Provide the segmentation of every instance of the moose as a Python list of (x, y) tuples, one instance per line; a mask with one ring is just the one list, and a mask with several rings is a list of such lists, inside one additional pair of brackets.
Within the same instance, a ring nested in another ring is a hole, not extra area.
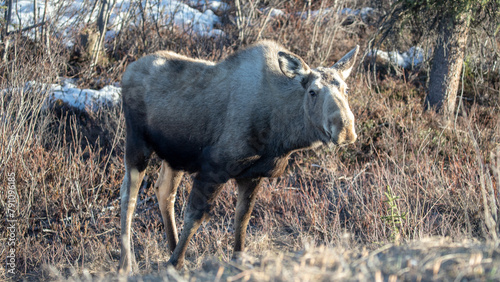
[[(236, 180), (238, 192), (234, 225), (235, 232), (234, 255), (244, 251), (246, 230), (262, 179), (266, 177), (278, 177), (284, 172), (290, 155), (299, 150), (315, 148), (325, 144), (349, 144), (356, 140), (353, 114), (348, 105), (347, 87), (345, 81), (351, 72), (359, 49), (358, 45), (331, 67), (319, 67), (313, 70), (299, 57), (273, 41), (263, 41), (238, 51), (217, 63), (209, 61), (189, 58), (169, 51), (160, 51), (137, 60), (129, 65), (122, 78), (122, 98), (126, 125), (125, 166), (126, 171), (120, 191), (121, 203), (121, 256), (119, 266), (119, 273), (129, 273), (136, 261), (131, 248), (131, 228), (138, 192), (151, 154), (155, 152), (162, 162), (155, 190), (167, 235), (168, 248), (172, 253), (169, 263), (178, 269), (182, 267), (188, 243), (203, 221), (208, 219), (216, 198), (224, 184), (230, 179)], [(179, 238), (176, 228), (174, 206), (177, 190), (184, 172), (194, 173), (193, 185), (187, 201), (183, 228)]]

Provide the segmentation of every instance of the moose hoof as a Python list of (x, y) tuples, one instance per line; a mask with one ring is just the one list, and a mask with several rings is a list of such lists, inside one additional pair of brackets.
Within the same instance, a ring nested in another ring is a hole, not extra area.
[(172, 266), (177, 270), (181, 270), (183, 268), (184, 262), (183, 260), (174, 260), (170, 259), (168, 262), (168, 264)]
[(133, 272), (138, 270), (136, 265), (135, 256), (132, 260), (128, 259), (121, 259), (119, 265), (118, 270), (118, 274), (120, 275), (124, 275), (124, 276), (132, 274)]
[(118, 267), (118, 274), (121, 276), (125, 276), (129, 275), (132, 271), (132, 269), (131, 265), (123, 266), (120, 265), (119, 269)]
[(233, 253), (232, 260), (234, 262), (237, 264), (242, 265), (250, 264), (251, 265), (257, 262), (257, 258), (254, 257), (243, 251), (237, 251)]
[(234, 251), (232, 256), (232, 260), (235, 261), (241, 261), (242, 258), (244, 254), (242, 251)]

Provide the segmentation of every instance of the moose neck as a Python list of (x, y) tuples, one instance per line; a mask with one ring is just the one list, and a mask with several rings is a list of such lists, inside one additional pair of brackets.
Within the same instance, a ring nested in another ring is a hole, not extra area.
[[(322, 143), (321, 137), (319, 132), (311, 123), (307, 117), (302, 99), (288, 99), (283, 103), (286, 103), (286, 107), (276, 107), (274, 111), (275, 128), (279, 128), (278, 132), (275, 132), (281, 136), (278, 140), (282, 140), (281, 149), (283, 150), (282, 154), (287, 154), (298, 150), (316, 147)], [(302, 97), (303, 93), (299, 93), (300, 97)], [(293, 93), (292, 95), (297, 95), (297, 93)]]

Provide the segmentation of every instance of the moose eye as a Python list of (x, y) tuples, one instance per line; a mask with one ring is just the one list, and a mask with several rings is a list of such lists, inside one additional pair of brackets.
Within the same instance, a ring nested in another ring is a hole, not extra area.
[(310, 90), (309, 93), (311, 97), (315, 97), (317, 95), (315, 91), (314, 90)]

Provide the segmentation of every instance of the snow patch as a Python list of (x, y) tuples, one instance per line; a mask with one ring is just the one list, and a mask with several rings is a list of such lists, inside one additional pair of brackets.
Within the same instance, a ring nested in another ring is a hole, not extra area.
[[(54, 84), (43, 86), (49, 92), (47, 100), (45, 102), (45, 108), (59, 102), (65, 103), (69, 106), (83, 110), (96, 111), (103, 106), (117, 106), (121, 101), (121, 88), (111, 85), (107, 85), (100, 90), (84, 89), (80, 89), (74, 84), (74, 80), (70, 79), (63, 79), (62, 85)], [(34, 84), (34, 81), (29, 83)]]
[(229, 4), (226, 3), (219, 0), (205, 1), (207, 0), (189, 0), (185, 2), (187, 2), (189, 6), (194, 7), (201, 10), (202, 11), (209, 9), (215, 12), (227, 12), (230, 8)]
[(364, 8), (354, 10), (350, 8), (345, 8), (339, 11), (340, 16), (341, 15), (349, 15), (360, 16), (363, 22), (367, 23), (371, 22), (373, 18), (376, 13), (375, 9), (374, 9), (370, 7), (362, 7)]
[(260, 10), (266, 15), (270, 14), (269, 15), (269, 17), (274, 18), (284, 16), (287, 14), (285, 12), (279, 9), (273, 8), (267, 8), (263, 10)]
[[(144, 1), (143, 5), (147, 4), (144, 8), (148, 17), (154, 21), (160, 26), (166, 26), (172, 24), (184, 32), (189, 33), (193, 32), (201, 36), (209, 37), (221, 36), (225, 34), (220, 30), (213, 28), (216, 24), (220, 23), (219, 17), (215, 15), (211, 9), (207, 9), (202, 12), (189, 6), (181, 2), (172, 0), (160, 1), (156, 2), (152, 1)], [(138, 26), (142, 17), (141, 13), (141, 9), (138, 3), (128, 0), (124, 0), (117, 4), (111, 15), (110, 20), (111, 32), (108, 32), (107, 37), (112, 37), (117, 31), (122, 29), (122, 24), (130, 18), (138, 19), (134, 22), (128, 23)], [(213, 7), (220, 7), (221, 5), (214, 4)], [(133, 18), (129, 14), (130, 12), (134, 13)], [(189, 1), (193, 3), (198, 1)], [(213, 1), (207, 1), (208, 4)]]
[[(219, 0), (209, 1), (196, 0), (186, 1), (188, 4), (179, 1), (171, 0), (144, 1), (139, 2), (134, 0), (116, 0), (108, 24), (109, 30), (105, 36), (112, 39), (122, 28), (122, 24), (133, 25), (139, 25), (142, 18), (142, 9), (150, 20), (157, 22), (159, 26), (165, 26), (172, 23), (178, 28), (187, 33), (194, 33), (200, 36), (209, 37), (224, 36), (223, 30), (215, 29), (215, 25), (220, 23), (219, 17), (215, 15), (213, 11), (225, 11), (229, 10), (229, 5)], [(75, 0), (73, 1), (48, 1), (46, 18), (55, 30), (61, 31), (61, 38), (71, 38), (69, 34), (74, 28), (90, 22), (96, 21), (99, 8), (92, 13), (92, 6), (85, 0)], [(37, 22), (35, 22), (33, 13), (34, 9), (33, 0), (19, 0), (13, 4), (13, 13), (9, 30), (16, 30), (20, 28), (31, 26), (42, 21), (43, 13), (45, 9), (45, 1), (37, 1)], [(70, 39), (65, 44), (70, 47), (74, 44)], [(35, 37), (33, 31), (26, 33), (30, 36)], [(193, 8), (188, 5), (200, 7), (202, 11)]]
[(413, 46), (407, 51), (403, 53), (396, 51), (392, 51), (388, 52), (379, 50), (373, 50), (367, 53), (367, 57), (376, 57), (386, 62), (394, 64), (402, 68), (408, 69), (420, 65), (424, 60), (424, 51), (422, 48)]
[[(71, 27), (76, 26), (78, 22), (87, 22), (90, 20), (96, 20), (96, 16), (90, 15), (89, 5), (84, 3), (84, 0), (75, 0), (69, 3), (65, 1), (47, 1), (48, 5), (45, 8), (45, 1), (37, 1), (37, 21), (34, 20), (34, 2), (31, 0), (20, 0), (13, 3), (13, 9), (11, 17), (11, 22), (8, 28), (9, 31), (13, 31), (22, 28), (32, 26), (38, 23), (42, 22), (44, 10), (46, 10), (45, 18), (47, 23), (61, 32), (61, 38), (69, 38)], [(71, 47), (74, 43), (69, 40), (62, 40), (66, 45)], [(30, 32), (24, 33), (34, 39), (34, 34), (31, 30)]]

